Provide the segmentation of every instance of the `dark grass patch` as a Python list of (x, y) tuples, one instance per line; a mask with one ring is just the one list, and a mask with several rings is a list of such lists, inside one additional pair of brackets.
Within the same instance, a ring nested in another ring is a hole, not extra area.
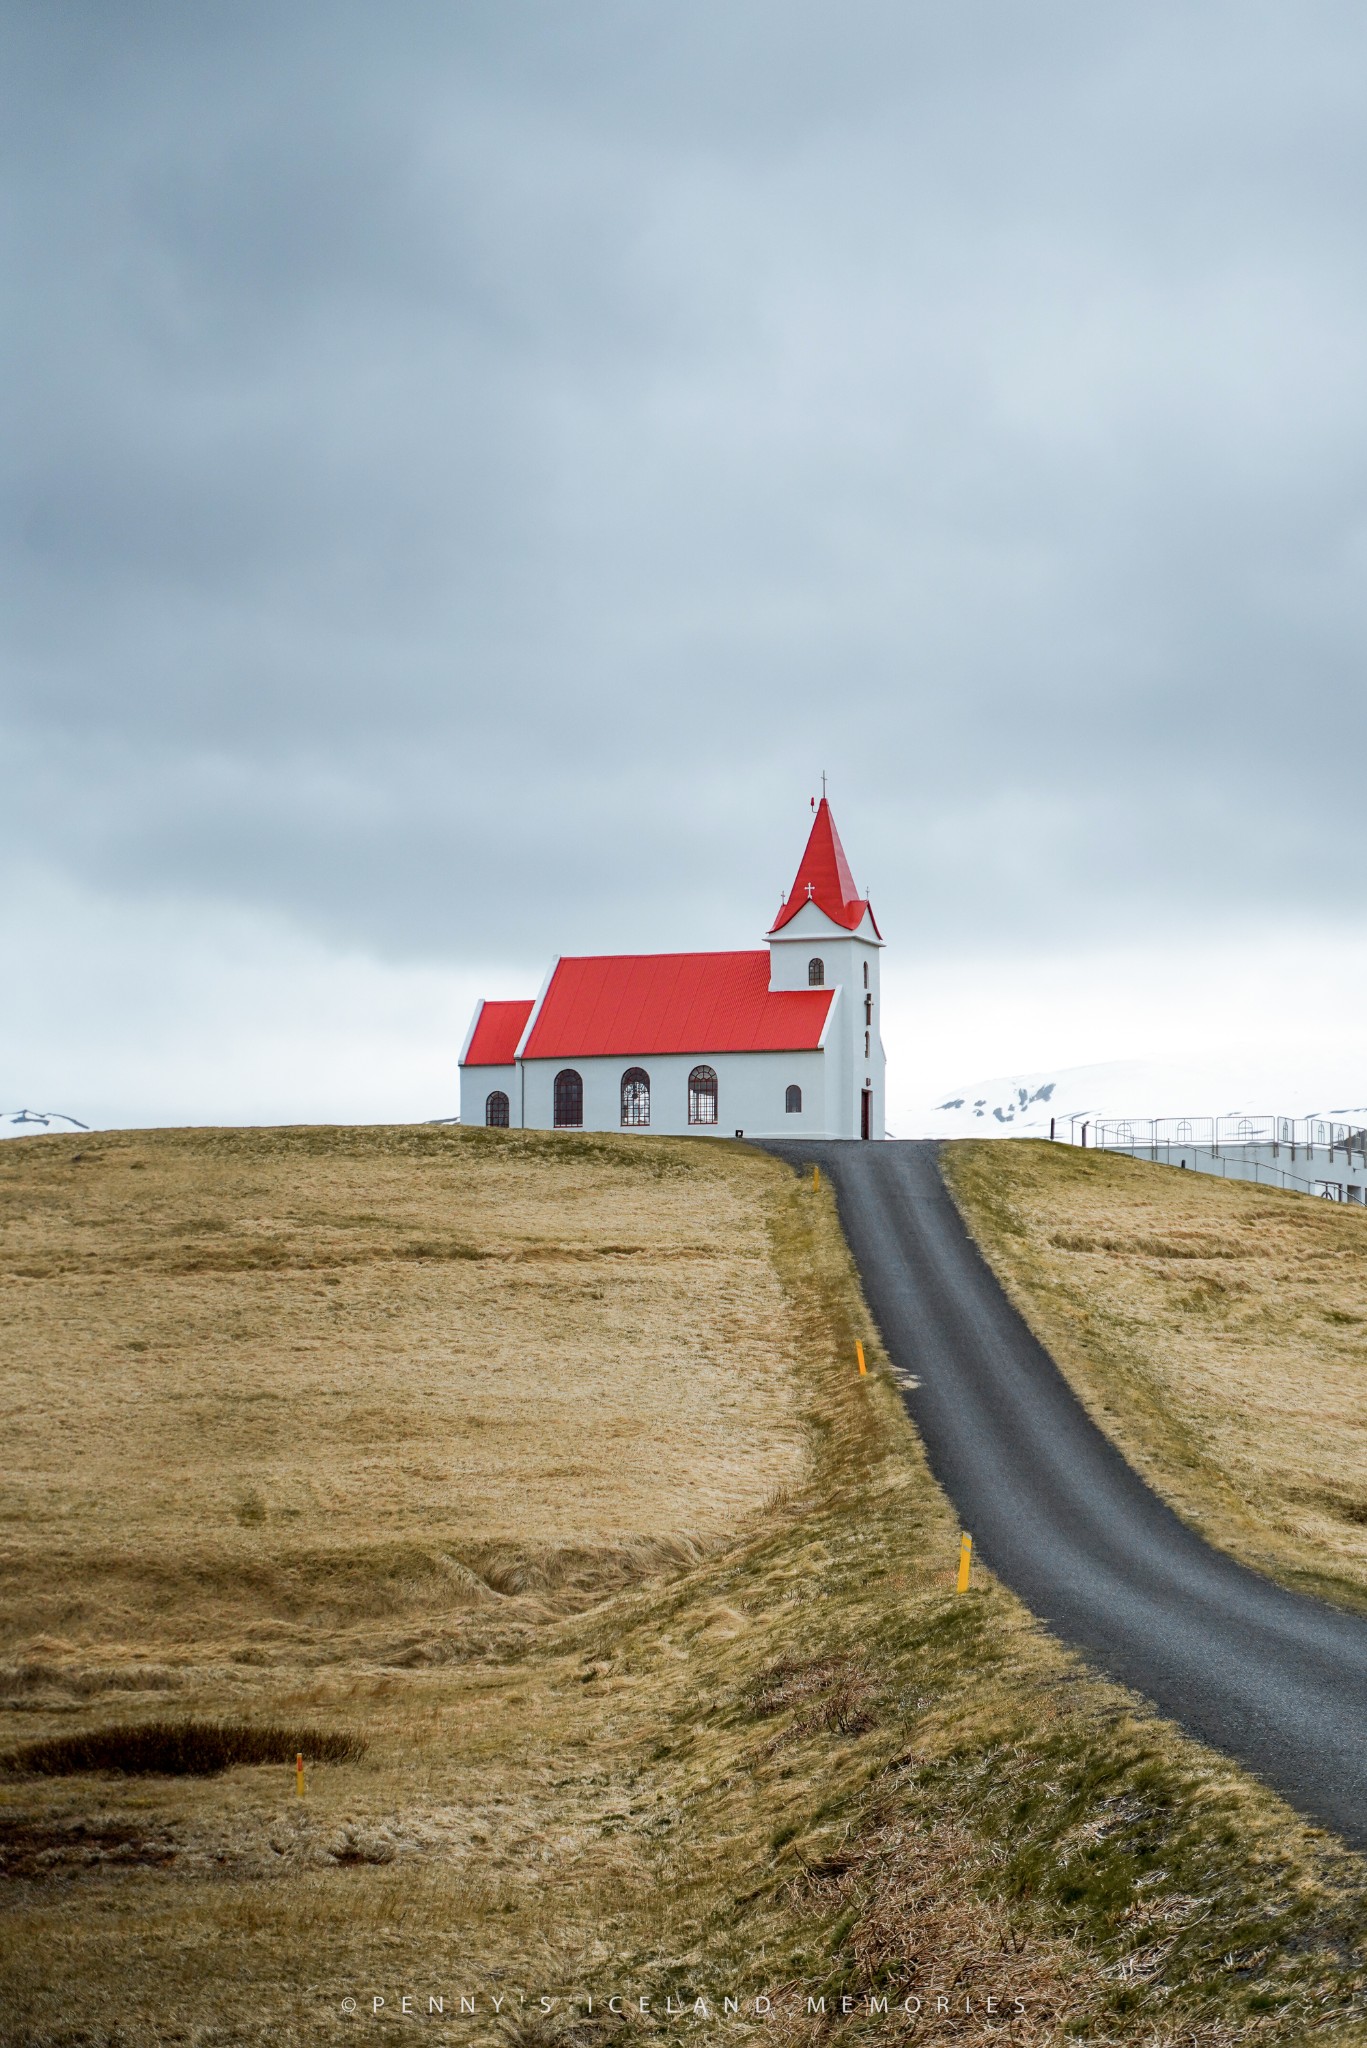
[(77, 1697), (87, 1697), (107, 1691), (171, 1691), (183, 1682), (178, 1672), (159, 1665), (133, 1665), (105, 1668), (94, 1666), (65, 1666), (41, 1659), (27, 1659), (18, 1663), (0, 1666), (0, 1698), (44, 1691), (60, 1690)]
[(1367, 1526), (1367, 1496), (1355, 1496), (1331, 1486), (1317, 1487), (1298, 1487), (1288, 1489), (1288, 1498), (1356, 1526)]
[(0, 1816), (0, 1879), (39, 1881), (139, 1867), (168, 1867), (176, 1861), (179, 1847), (165, 1830), (149, 1833), (134, 1825), (107, 1817), (78, 1817), (66, 1820), (40, 1816)]
[(860, 1735), (877, 1725), (879, 1689), (871, 1673), (852, 1658), (837, 1656), (807, 1661), (784, 1661), (764, 1674), (750, 1696), (751, 1712), (763, 1719), (796, 1709), (793, 1723), (775, 1743), (826, 1730), (845, 1735)]
[(227, 1722), (157, 1722), (121, 1725), (24, 1743), (3, 1758), (3, 1767), (10, 1772), (52, 1776), (89, 1772), (110, 1772), (131, 1775), (209, 1776), (236, 1765), (292, 1764), (301, 1752), (307, 1763), (355, 1761), (367, 1748), (360, 1736), (314, 1729)]

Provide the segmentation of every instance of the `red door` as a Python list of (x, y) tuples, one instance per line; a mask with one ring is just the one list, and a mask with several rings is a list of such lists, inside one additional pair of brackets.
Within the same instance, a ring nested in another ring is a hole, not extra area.
[(872, 1138), (872, 1090), (867, 1088), (861, 1091), (861, 1139), (868, 1140)]

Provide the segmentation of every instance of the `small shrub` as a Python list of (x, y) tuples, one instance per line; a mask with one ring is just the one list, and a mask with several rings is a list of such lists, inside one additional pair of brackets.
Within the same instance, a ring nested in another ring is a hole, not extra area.
[(300, 1752), (309, 1763), (354, 1761), (364, 1753), (365, 1741), (354, 1734), (229, 1722), (154, 1722), (120, 1725), (25, 1743), (3, 1758), (5, 1770), (51, 1776), (88, 1772), (109, 1772), (133, 1775), (212, 1775), (236, 1765), (292, 1764)]
[(825, 1731), (856, 1736), (876, 1726), (879, 1690), (871, 1674), (854, 1660), (838, 1656), (801, 1663), (784, 1662), (767, 1672), (751, 1694), (751, 1712), (764, 1719), (797, 1708), (796, 1717), (785, 1734), (776, 1738), (776, 1747), (788, 1739)]

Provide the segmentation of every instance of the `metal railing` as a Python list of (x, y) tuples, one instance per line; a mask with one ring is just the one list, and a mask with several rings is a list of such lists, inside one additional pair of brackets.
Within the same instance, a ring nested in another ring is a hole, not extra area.
[(1091, 1143), (1099, 1149), (1178, 1148), (1183, 1146), (1211, 1150), (1249, 1146), (1367, 1152), (1367, 1128), (1329, 1119), (1250, 1115), (1218, 1117), (1102, 1119), (1090, 1120)]

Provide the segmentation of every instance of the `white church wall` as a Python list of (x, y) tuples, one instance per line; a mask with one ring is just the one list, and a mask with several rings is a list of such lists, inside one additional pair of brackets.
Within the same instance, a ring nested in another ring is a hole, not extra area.
[(460, 1068), (460, 1118), (462, 1125), (486, 1123), (486, 1106), (489, 1093), (500, 1090), (508, 1096), (510, 1108), (510, 1125), (517, 1126), (520, 1120), (519, 1075), (515, 1066), (480, 1065)]
[[(463, 1125), (484, 1125), (488, 1094), (497, 1089), (508, 1095), (512, 1127), (552, 1128), (554, 1075), (567, 1065), (579, 1072), (584, 1084), (584, 1129), (620, 1130), (620, 1079), (630, 1065), (642, 1065), (651, 1080), (651, 1127), (658, 1135), (733, 1135), (738, 1127), (748, 1136), (859, 1137), (859, 1092), (867, 1073), (874, 1085), (874, 1135), (884, 1131), (881, 1046), (867, 1066), (862, 1063), (862, 1027), (855, 992), (837, 983), (824, 1051), (675, 1055), (633, 1060), (628, 1058), (526, 1061), (520, 1064), (465, 1067), (460, 1069), (460, 1115)], [(690, 1126), (687, 1120), (688, 1076), (698, 1063), (712, 1066), (718, 1077), (718, 1123), (714, 1126)], [(802, 1090), (801, 1112), (784, 1111), (786, 1089), (795, 1082)]]
[[(733, 1136), (738, 1128), (748, 1137), (827, 1136), (824, 1055), (818, 1051), (765, 1053), (674, 1055), (640, 1059), (604, 1058), (524, 1062), (526, 1128), (552, 1128), (554, 1076), (568, 1065), (580, 1074), (584, 1088), (584, 1129), (619, 1131), (621, 1078), (630, 1066), (640, 1065), (650, 1077), (651, 1091), (651, 1131), (656, 1135)], [(718, 1121), (714, 1127), (688, 1124), (688, 1076), (698, 1064), (710, 1065), (718, 1076)], [(786, 1090), (793, 1083), (802, 1089), (802, 1111), (793, 1114), (784, 1110)]]

